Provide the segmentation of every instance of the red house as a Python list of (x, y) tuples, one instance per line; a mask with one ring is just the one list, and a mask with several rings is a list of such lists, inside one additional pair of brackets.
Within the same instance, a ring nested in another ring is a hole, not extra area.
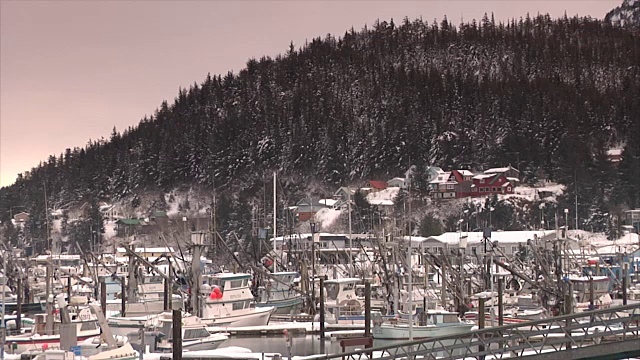
[(486, 196), (496, 194), (514, 194), (514, 186), (507, 178), (504, 174), (480, 174), (472, 177), (473, 184), (471, 186), (470, 196)]
[(462, 198), (471, 196), (471, 190), (473, 183), (472, 181), (473, 175), (469, 170), (452, 170), (448, 181), (452, 181), (456, 182), (455, 186), (455, 190), (456, 198)]

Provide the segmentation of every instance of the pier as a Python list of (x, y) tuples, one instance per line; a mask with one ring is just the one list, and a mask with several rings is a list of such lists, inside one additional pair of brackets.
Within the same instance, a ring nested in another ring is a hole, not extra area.
[(456, 336), (448, 336), (416, 341), (398, 343), (393, 345), (359, 350), (341, 354), (319, 355), (307, 358), (320, 359), (368, 359), (368, 354), (373, 353), (376, 359), (486, 359), (527, 358), (536, 360), (567, 359), (614, 360), (640, 356), (640, 304), (623, 306), (556, 317), (519, 324), (488, 328), (469, 332), (464, 337)]

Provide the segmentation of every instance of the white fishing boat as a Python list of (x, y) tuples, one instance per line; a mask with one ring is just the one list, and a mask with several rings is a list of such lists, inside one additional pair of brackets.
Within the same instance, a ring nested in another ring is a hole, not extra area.
[(160, 316), (162, 314), (154, 314), (150, 315), (131, 317), (119, 317), (117, 316), (108, 318), (107, 322), (111, 329), (113, 334), (116, 335), (125, 336), (134, 331), (136, 331), (143, 327), (150, 321)]
[[(187, 350), (191, 351), (198, 350), (212, 350), (217, 348), (223, 342), (229, 338), (225, 333), (217, 333), (213, 334), (208, 331), (205, 323), (195, 316), (190, 315), (182, 318), (182, 347), (183, 351)], [(172, 338), (173, 330), (172, 332), (173, 321), (171, 313), (165, 313), (156, 319), (156, 325), (153, 329), (159, 331), (164, 334), (167, 334), (167, 338), (162, 339), (156, 346), (156, 349), (165, 352), (171, 352), (173, 339)]]
[[(13, 352), (18, 353), (29, 351), (34, 351), (45, 350), (48, 348), (59, 348), (60, 344), (60, 328), (61, 322), (58, 317), (53, 323), (53, 330), (49, 332), (46, 331), (46, 314), (39, 314), (35, 316), (35, 325), (30, 333), (6, 337), (5, 343), (10, 345)], [(76, 325), (77, 337), (77, 341), (82, 341), (101, 335), (101, 330), (97, 323), (97, 319), (88, 308), (83, 308), (78, 313), (73, 315), (71, 322)]]
[(288, 314), (299, 311), (302, 306), (304, 299), (300, 292), (295, 289), (295, 279), (300, 276), (297, 272), (276, 272), (271, 274), (264, 287), (260, 287), (258, 293), (258, 299), (261, 299), (255, 306), (259, 308), (268, 307), (275, 307), (275, 314)]
[[(148, 275), (141, 277), (140, 283), (137, 286), (136, 295), (136, 299), (131, 301), (127, 300), (125, 303), (125, 315), (128, 317), (143, 317), (149, 315), (155, 315), (164, 311), (164, 278), (157, 275)], [(121, 292), (117, 299), (107, 300), (107, 311), (121, 311), (122, 307)], [(183, 309), (183, 300), (181, 296), (176, 294), (171, 294), (170, 298), (172, 309)]]
[(206, 323), (215, 326), (231, 327), (250, 326), (260, 326), (267, 325), (275, 308), (271, 306), (256, 308), (253, 296), (249, 287), (250, 274), (242, 273), (219, 273), (217, 274), (207, 275), (203, 276), (204, 284), (202, 288), (203, 292), (208, 295), (204, 300), (202, 311), (202, 320)]
[(372, 313), (372, 319), (374, 324), (372, 334), (374, 339), (389, 340), (410, 340), (410, 331), (413, 339), (426, 339), (444, 336), (463, 334), (471, 330), (474, 325), (473, 323), (463, 321), (459, 319), (457, 313), (440, 310), (429, 310), (425, 315), (426, 318), (418, 325), (413, 324), (410, 330), (409, 323), (401, 323), (396, 321), (387, 323), (383, 323), (382, 316), (378, 313)]

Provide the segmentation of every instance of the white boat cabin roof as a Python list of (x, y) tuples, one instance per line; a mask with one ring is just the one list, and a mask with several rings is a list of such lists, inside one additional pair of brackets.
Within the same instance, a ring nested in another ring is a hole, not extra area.
[(249, 279), (251, 278), (251, 274), (243, 273), (217, 273), (208, 275), (206, 275), (212, 278), (216, 278), (224, 280), (232, 280), (245, 279)]
[(340, 279), (333, 279), (324, 281), (324, 284), (334, 284), (353, 283), (360, 283), (362, 280), (359, 278), (342, 278)]

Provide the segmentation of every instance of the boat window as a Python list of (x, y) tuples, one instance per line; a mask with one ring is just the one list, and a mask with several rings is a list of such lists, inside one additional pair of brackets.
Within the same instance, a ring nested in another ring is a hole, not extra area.
[(242, 283), (242, 287), (247, 287), (248, 285), (248, 279), (243, 279)]
[(343, 285), (343, 289), (346, 290), (353, 290), (355, 286), (355, 283), (347, 283)]
[(242, 287), (243, 280), (233, 280), (231, 281), (230, 282), (230, 288), (238, 288)]
[(325, 284), (326, 293), (327, 299), (332, 300), (336, 300), (339, 291), (338, 284), (332, 283), (330, 284)]
[(206, 329), (202, 328), (199, 328), (195, 329), (187, 329), (184, 334), (183, 339), (196, 339), (205, 338), (209, 336), (209, 332)]
[(235, 310), (239, 310), (244, 309), (245, 305), (245, 304), (244, 300), (243, 302), (234, 302), (232, 306), (232, 309)]
[(96, 328), (96, 323), (92, 321), (88, 322), (83, 322), (82, 321), (80, 330), (82, 331), (95, 330)]
[(456, 314), (446, 314), (444, 315), (443, 316), (443, 322), (446, 323), (455, 323), (459, 321)]

